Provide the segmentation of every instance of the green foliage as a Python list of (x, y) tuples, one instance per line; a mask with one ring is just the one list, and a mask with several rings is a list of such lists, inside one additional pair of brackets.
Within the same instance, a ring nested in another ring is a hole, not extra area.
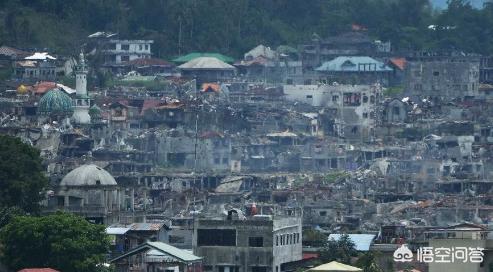
[(2, 207), (4, 208), (0, 208), (0, 229), (6, 225), (16, 216), (24, 215), (25, 213), (24, 211), (17, 207)]
[(320, 247), (324, 247), (327, 242), (327, 236), (319, 231), (311, 229), (307, 229), (303, 231), (303, 236), (302, 234), (303, 239), (302, 244), (303, 242), (303, 246)]
[(11, 76), (13, 72), (13, 68), (11, 67), (7, 67), (9, 68), (0, 68), (0, 81), (3, 80), (10, 79)]
[(394, 87), (386, 88), (384, 91), (384, 95), (387, 96), (395, 96), (401, 94), (403, 91), (403, 87), (399, 86), (398, 87)]
[(98, 271), (98, 264), (102, 264), (105, 259), (105, 255), (109, 248), (109, 240), (106, 235), (104, 226), (92, 224), (80, 217), (66, 213), (59, 213), (48, 216), (38, 217), (21, 216), (16, 217), (0, 231), (0, 242), (3, 246), (2, 253), (2, 261), (11, 269), (15, 271), (28, 267), (50, 267), (62, 271), (78, 271), (83, 272)]
[(60, 83), (66, 86), (73, 88), (75, 88), (76, 82), (75, 77), (73, 76), (64, 76), (64, 77), (60, 79)]
[[(4, 0), (0, 6), (2, 17), (0, 21), (0, 43), (23, 47), (47, 47), (65, 53), (76, 54), (83, 39), (89, 34), (98, 31), (113, 31), (126, 38), (137, 38), (154, 39), (153, 52), (158, 57), (167, 58), (194, 51), (219, 52), (239, 57), (246, 51), (261, 43), (274, 47), (283, 44), (294, 46), (310, 38), (313, 33), (318, 33), (322, 38), (350, 30), (353, 23), (365, 26), (373, 38), (391, 42), (395, 49), (455, 49), (486, 54), (493, 53), (493, 35), (489, 26), (493, 25), (493, 6), (478, 10), (461, 0), (452, 0), (449, 8), (441, 12), (433, 12), (428, 0), (401, 1), (395, 0), (315, 0), (307, 2), (300, 0), (280, 1), (228, 0), (102, 0), (45, 0), (41, 1), (21, 0)], [(437, 25), (437, 30), (428, 29), (428, 25)]]
[(430, 134), (430, 131), (426, 129), (416, 128), (406, 128), (400, 133), (398, 133), (398, 137), (401, 138), (406, 138), (406, 139), (415, 141), (416, 140), (422, 140), (425, 136)]
[(336, 241), (332, 239), (328, 240), (328, 241), (324, 247), (320, 252), (320, 258), (324, 264), (325, 263), (335, 261), (341, 262), (346, 264), (350, 264), (351, 258), (357, 256), (357, 252), (355, 248), (355, 244), (351, 240), (347, 234), (343, 234), (340, 239)]
[(0, 135), (0, 208), (11, 207), (18, 207), (29, 213), (34, 213), (39, 211), (39, 202), (42, 198), (41, 192), (47, 184), (47, 178), (44, 176), (42, 163), (38, 150), (28, 145), (23, 143), (20, 139), (8, 136)]
[(368, 252), (360, 256), (356, 262), (355, 265), (360, 268), (363, 269), (363, 272), (383, 272), (383, 271), (378, 265), (376, 261), (376, 254), (370, 251), (368, 251)]
[(113, 86), (122, 86), (137, 87), (141, 87), (151, 91), (156, 91), (163, 90), (163, 89), (165, 85), (164, 83), (158, 80), (113, 80), (115, 81), (111, 81), (107, 82)]
[(342, 180), (350, 176), (349, 173), (342, 171), (338, 171), (340, 172), (332, 172), (328, 174), (324, 177), (323, 182), (325, 184), (331, 184)]

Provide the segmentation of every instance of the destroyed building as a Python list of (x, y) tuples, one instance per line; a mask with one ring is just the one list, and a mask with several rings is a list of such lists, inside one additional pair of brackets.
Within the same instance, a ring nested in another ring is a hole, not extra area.
[(194, 242), (194, 253), (204, 257), (204, 271), (230, 271), (234, 272), (249, 271), (285, 271), (284, 266), (291, 262), (302, 260), (301, 239), (301, 217), (278, 217), (274, 215), (257, 215), (247, 218), (240, 212), (230, 209), (226, 219), (197, 219), (196, 224), (196, 230)]
[(445, 55), (429, 53), (417, 54), (407, 59), (404, 88), (405, 95), (418, 99), (429, 98), (436, 100), (443, 100), (447, 101), (454, 98), (460, 98), (473, 97), (478, 95), (479, 81), (479, 73), (480, 61), (478, 56), (458, 54)]

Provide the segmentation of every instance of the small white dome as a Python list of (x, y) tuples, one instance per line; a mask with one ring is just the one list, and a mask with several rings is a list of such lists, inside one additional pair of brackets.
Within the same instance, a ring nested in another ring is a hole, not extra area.
[(62, 186), (69, 186), (67, 187), (76, 186), (113, 186), (117, 185), (115, 179), (105, 170), (93, 164), (83, 165), (73, 170), (66, 175), (62, 180), (60, 184)]

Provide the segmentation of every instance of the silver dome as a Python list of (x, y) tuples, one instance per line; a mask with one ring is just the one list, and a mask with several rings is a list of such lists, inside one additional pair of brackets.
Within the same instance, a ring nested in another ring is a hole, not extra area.
[(60, 184), (62, 186), (72, 187), (73, 186), (116, 186), (117, 184), (114, 178), (107, 171), (103, 169), (98, 166), (91, 164), (83, 165), (73, 170), (66, 175), (62, 180)]

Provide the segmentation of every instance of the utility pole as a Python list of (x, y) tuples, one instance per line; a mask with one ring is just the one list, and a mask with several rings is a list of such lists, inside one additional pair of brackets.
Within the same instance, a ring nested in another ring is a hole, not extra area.
[(199, 104), (198, 89), (196, 86), (196, 79), (192, 82), (194, 82), (195, 92), (196, 115), (195, 120), (195, 133), (194, 154), (194, 164), (193, 177), (193, 181), (192, 194), (193, 198), (192, 225), (192, 252), (193, 250), (193, 242), (195, 234), (195, 221), (196, 211), (195, 200), (196, 202), (195, 188), (197, 172), (197, 160), (198, 138), (198, 132), (199, 110)]

